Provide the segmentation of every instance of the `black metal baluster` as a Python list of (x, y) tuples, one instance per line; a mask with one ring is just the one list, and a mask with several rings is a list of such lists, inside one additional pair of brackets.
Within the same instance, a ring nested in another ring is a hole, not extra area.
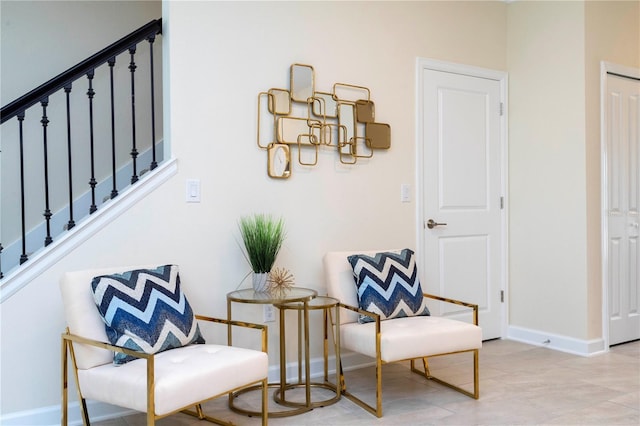
[(22, 252), (20, 258), (20, 264), (25, 263), (28, 259), (26, 252), (26, 233), (25, 210), (25, 190), (24, 167), (24, 148), (23, 127), (23, 123), (25, 116), (25, 112), (21, 111), (17, 116), (19, 124), (19, 135), (20, 157), (20, 176), (21, 198), (21, 230)]
[(2, 253), (3, 247), (1, 243), (0, 244), (0, 278), (1, 280), (4, 276), (2, 270)]
[(153, 44), (155, 40), (155, 35), (150, 35), (147, 39), (149, 43), (150, 55), (150, 74), (151, 96), (151, 132), (152, 136), (151, 140), (152, 154), (152, 161), (150, 165), (150, 170), (154, 170), (157, 166), (156, 153), (156, 146), (155, 123), (155, 104), (154, 81), (154, 69), (153, 48)]
[(114, 78), (113, 74), (114, 70), (114, 66), (116, 61), (115, 57), (113, 57), (108, 60), (108, 64), (110, 69), (110, 87), (111, 109), (111, 122), (112, 144), (112, 184), (111, 199), (115, 198), (118, 194), (116, 178), (116, 156), (115, 133), (115, 114), (114, 91)]
[(130, 58), (130, 62), (129, 67), (131, 78), (131, 99), (132, 121), (132, 148), (131, 152), (132, 164), (132, 170), (131, 185), (138, 181), (137, 170), (137, 160), (138, 152), (136, 146), (136, 131), (135, 108), (135, 71), (137, 67), (134, 60), (134, 56), (136, 51), (136, 45), (129, 48)]
[(70, 93), (72, 89), (72, 83), (69, 83), (63, 87), (66, 95), (67, 119), (67, 137), (68, 171), (68, 179), (69, 201), (69, 220), (67, 224), (67, 230), (71, 229), (75, 226), (75, 222), (73, 216), (73, 196), (72, 173), (72, 163), (71, 140), (71, 128), (70, 105)]
[(45, 200), (45, 210), (43, 214), (46, 224), (46, 236), (44, 242), (45, 247), (49, 245), (53, 241), (51, 236), (50, 225), (50, 220), (52, 215), (49, 204), (49, 193), (48, 170), (48, 158), (47, 135), (47, 127), (49, 122), (46, 111), (48, 104), (48, 97), (46, 97), (40, 101), (43, 111), (41, 122), (43, 129), (43, 139), (44, 161), (44, 178)]
[(95, 192), (95, 188), (97, 184), (95, 177), (95, 167), (94, 144), (94, 128), (93, 105), (93, 100), (95, 93), (92, 84), (94, 76), (94, 70), (90, 70), (87, 74), (89, 85), (87, 93), (89, 101), (89, 105), (90, 149), (90, 163), (91, 175), (89, 183), (91, 190), (91, 196), (92, 202), (89, 210), (89, 214), (93, 213), (97, 210)]

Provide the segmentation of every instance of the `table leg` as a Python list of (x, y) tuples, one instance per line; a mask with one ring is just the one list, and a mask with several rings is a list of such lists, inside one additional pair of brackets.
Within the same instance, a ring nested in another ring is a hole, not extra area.
[(340, 379), (341, 373), (341, 365), (340, 332), (340, 306), (336, 304), (335, 309), (335, 315), (336, 315), (334, 327), (335, 327), (334, 338), (334, 353), (336, 361), (336, 394), (339, 399), (342, 393), (342, 383)]
[(309, 341), (309, 315), (308, 302), (304, 300), (304, 326), (305, 330), (304, 334), (305, 346), (305, 380), (306, 402), (307, 407), (311, 406), (310, 366)]
[(227, 325), (228, 329), (227, 333), (228, 339), (228, 346), (232, 346), (232, 329), (231, 322), (230, 322), (232, 318), (231, 308), (232, 302), (229, 300), (227, 300), (227, 319), (229, 322)]
[(300, 310), (297, 311), (298, 325), (298, 384), (302, 384), (302, 356), (303, 334), (303, 312)]
[(279, 385), (280, 389), (280, 396), (282, 400), (286, 400), (285, 396), (286, 382), (286, 347), (285, 343), (286, 339), (284, 327), (285, 321), (285, 314), (284, 316), (285, 309), (279, 307), (279, 319), (280, 341), (280, 381)]
[(324, 332), (323, 339), (324, 337), (323, 343), (323, 347), (324, 355), (323, 359), (324, 375), (324, 383), (328, 382), (328, 314), (327, 310), (331, 308), (323, 309), (323, 334)]

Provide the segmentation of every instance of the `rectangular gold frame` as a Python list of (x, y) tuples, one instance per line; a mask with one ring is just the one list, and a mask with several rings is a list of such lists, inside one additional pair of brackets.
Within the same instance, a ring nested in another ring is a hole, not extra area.
[(365, 123), (365, 133), (370, 140), (372, 150), (373, 149), (390, 149), (390, 134), (391, 130), (389, 125), (385, 123)]
[(259, 148), (264, 149), (268, 149), (270, 143), (274, 143), (276, 136), (276, 123), (277, 115), (273, 114), (273, 124), (272, 137), (267, 144), (261, 144), (261, 130), (262, 102), (262, 98), (266, 96), (267, 98), (267, 103), (268, 107), (274, 103), (273, 94), (266, 92), (260, 92), (258, 95), (257, 122), (257, 144)]
[(268, 90), (269, 98), (269, 112), (275, 115), (289, 115), (291, 112), (291, 96), (289, 90), (276, 88), (273, 88)]
[[(312, 114), (317, 117), (321, 117), (326, 120), (327, 117), (332, 118), (337, 118), (337, 102), (332, 93), (324, 92), (314, 92), (313, 101)], [(319, 110), (320, 111), (316, 110), (316, 105), (319, 105)]]
[(313, 97), (315, 90), (315, 81), (314, 68), (310, 65), (295, 63), (291, 65), (290, 72), (290, 81), (291, 99), (296, 102), (307, 102), (308, 98)]
[(299, 145), (298, 136), (301, 134), (312, 134), (311, 128), (315, 126), (320, 126), (322, 122), (315, 120), (310, 120), (306, 118), (290, 117), (277, 117), (276, 136), (276, 140), (278, 143), (295, 145)]
[[(273, 143), (268, 147), (268, 173), (269, 177), (281, 179), (285, 179), (291, 177), (291, 157), (289, 145), (285, 144)], [(280, 149), (283, 154), (284, 158), (281, 158)], [(279, 162), (283, 162), (283, 164), (279, 164)]]
[[(344, 83), (334, 83), (333, 88), (332, 96), (336, 99), (345, 102), (355, 102), (359, 100), (365, 100), (370, 101), (370, 91), (367, 87), (355, 85)], [(338, 92), (341, 90), (354, 92), (356, 95), (349, 97), (340, 96)], [(366, 96), (357, 96), (360, 94)]]

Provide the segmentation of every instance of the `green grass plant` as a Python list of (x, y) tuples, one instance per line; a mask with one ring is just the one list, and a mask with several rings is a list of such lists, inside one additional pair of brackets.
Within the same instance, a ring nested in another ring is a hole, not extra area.
[(239, 226), (246, 252), (247, 258), (254, 273), (264, 273), (270, 271), (275, 261), (284, 240), (285, 236), (284, 220), (281, 218), (277, 219), (265, 214), (256, 214), (248, 216), (240, 217)]

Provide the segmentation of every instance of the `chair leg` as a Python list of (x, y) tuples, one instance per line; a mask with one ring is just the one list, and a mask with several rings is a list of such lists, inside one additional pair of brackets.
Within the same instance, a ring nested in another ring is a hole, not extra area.
[[(62, 337), (61, 353), (62, 365), (61, 364), (62, 378), (62, 408), (61, 425), (66, 426), (68, 423), (68, 371), (69, 353), (71, 356), (71, 361), (73, 365), (78, 399), (81, 411), (81, 416), (84, 426), (91, 426), (85, 399), (82, 395), (77, 374), (77, 369), (73, 344)], [(68, 328), (66, 333), (68, 335)]]
[(382, 417), (382, 361), (377, 359), (376, 366), (376, 402), (375, 406), (368, 404), (348, 391), (348, 387), (346, 385), (345, 375), (342, 367), (342, 363), (340, 363), (340, 372), (341, 394), (376, 417)]
[(428, 359), (427, 357), (423, 357), (422, 359), (423, 363), (423, 366), (425, 374), (426, 377), (430, 379), (431, 375), (429, 368)]
[(382, 417), (382, 361), (378, 355), (376, 362), (376, 410), (375, 415), (380, 418)]
[(479, 399), (479, 349), (471, 350), (473, 353), (473, 376), (474, 388), (473, 393), (469, 391), (438, 378), (432, 375), (429, 370), (427, 357), (423, 358), (424, 371), (418, 370), (415, 366), (415, 360), (411, 359), (411, 371), (417, 374), (425, 376), (428, 379), (434, 381), (475, 399)]
[[(339, 381), (339, 392), (350, 400), (377, 417), (382, 417), (382, 362), (380, 356), (377, 357), (376, 362), (376, 403), (375, 407), (366, 403), (348, 391), (346, 384), (345, 376), (342, 361), (342, 355), (341, 353), (338, 362), (338, 368), (336, 381)], [(334, 341), (336, 340), (336, 328), (332, 326), (332, 330)], [(378, 330), (377, 346), (379, 354), (379, 347), (380, 343)], [(329, 313), (331, 322), (333, 325), (333, 318), (330, 310)], [(335, 321), (339, 323), (339, 318)]]
[(61, 411), (61, 426), (67, 426), (68, 422), (68, 369), (67, 352), (66, 341), (63, 337), (61, 340), (61, 375), (62, 392)]
[(479, 351), (477, 348), (474, 352), (474, 397), (475, 399), (479, 399), (480, 394), (479, 385)]
[(196, 413), (197, 417), (199, 420), (203, 420), (205, 417), (202, 408), (201, 404), (198, 404), (194, 407), (196, 408)]
[(147, 412), (147, 426), (154, 426), (155, 424), (155, 416), (153, 412)]

